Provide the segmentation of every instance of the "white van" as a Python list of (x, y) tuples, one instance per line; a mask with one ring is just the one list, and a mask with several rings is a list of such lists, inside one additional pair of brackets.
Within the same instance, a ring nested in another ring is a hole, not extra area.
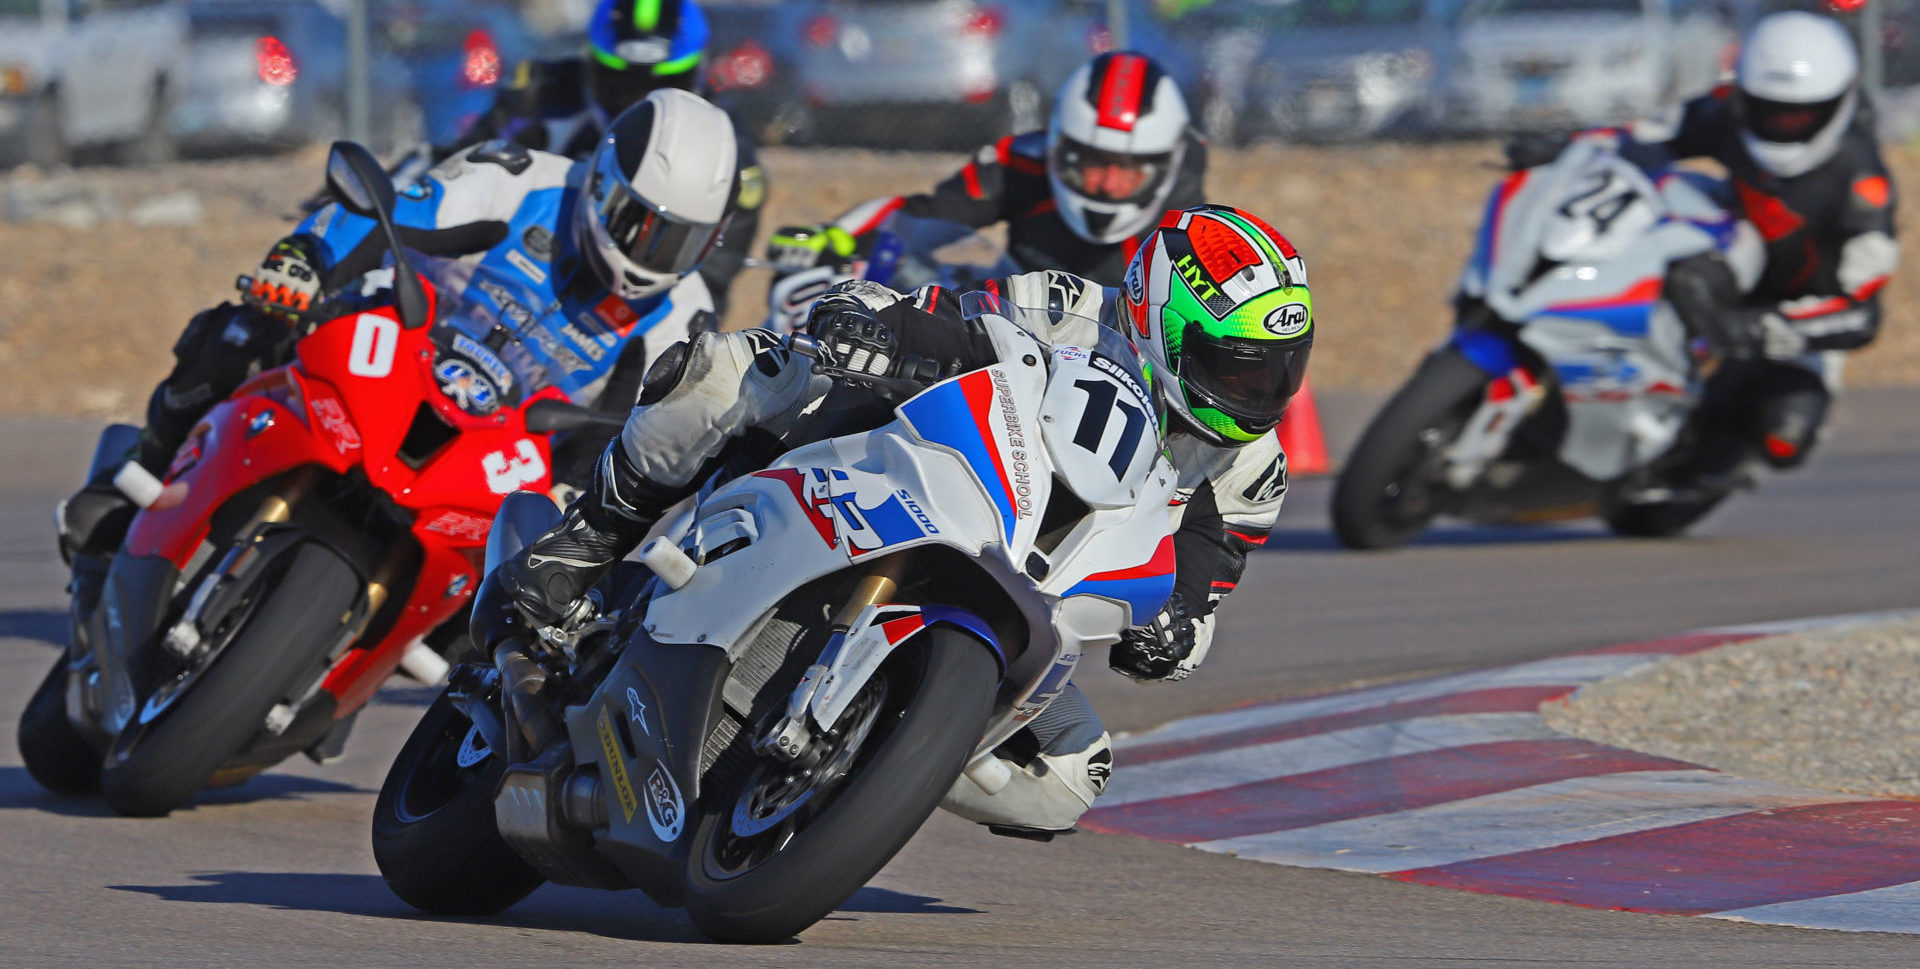
[(52, 165), (65, 161), (72, 149), (112, 146), (123, 162), (152, 163), (171, 159), (173, 150), (170, 115), (187, 49), (188, 23), (184, 7), (176, 0), (0, 0), (0, 159)]

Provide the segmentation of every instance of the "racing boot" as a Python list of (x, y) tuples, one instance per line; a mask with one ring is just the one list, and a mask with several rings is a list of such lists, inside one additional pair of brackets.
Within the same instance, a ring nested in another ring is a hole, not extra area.
[(987, 827), (993, 834), (1042, 841), (1073, 832), (1076, 822), (1104, 790), (1112, 771), (1111, 738), (1077, 685), (1071, 685), (1025, 728), (994, 752), (1009, 770), (1005, 782), (991, 791), (966, 773), (959, 777), (942, 800), (941, 808)]

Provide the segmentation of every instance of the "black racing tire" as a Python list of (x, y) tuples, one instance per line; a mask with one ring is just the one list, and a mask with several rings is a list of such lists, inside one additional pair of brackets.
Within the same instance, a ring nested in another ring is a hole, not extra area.
[(101, 789), (113, 810), (127, 816), (163, 816), (192, 798), (220, 767), (259, 734), (268, 711), (317, 668), (341, 636), (341, 620), (361, 595), (361, 581), (353, 569), (330, 549), (311, 543), (296, 548), (288, 565), (213, 662), (153, 723), (129, 740), (125, 732), (107, 756)]
[(423, 716), (397, 757), (377, 797), (372, 825), (372, 844), (375, 861), (392, 892), (410, 906), (438, 915), (489, 916), (512, 906), (540, 886), (545, 879), (500, 838), (492, 799), (507, 766), (505, 758), (490, 752), (480, 761), (461, 768), (457, 757), (473, 726), (444, 691)]
[(696, 928), (714, 940), (731, 943), (765, 944), (786, 941), (827, 915), (862, 887), (905, 845), (930, 815), (964, 767), (984, 729), (999, 678), (997, 662), (987, 647), (964, 632), (936, 625), (888, 659), (892, 681), (911, 687), (904, 699), (888, 698), (872, 735), (829, 804), (763, 862), (731, 876), (717, 877), (711, 867), (720, 838), (726, 833), (739, 789), (705, 791), (690, 844), (683, 899)]
[(1614, 533), (1623, 537), (1642, 538), (1667, 538), (1681, 534), (1717, 507), (1727, 497), (1724, 493), (1692, 500), (1633, 504), (1609, 502), (1602, 508), (1602, 518)]
[(1341, 471), (1332, 496), (1332, 521), (1336, 538), (1348, 548), (1366, 550), (1393, 548), (1406, 544), (1427, 527), (1438, 512), (1429, 489), (1439, 485), (1417, 480), (1427, 458), (1456, 439), (1489, 380), (1485, 372), (1457, 352), (1445, 350), (1430, 355), (1410, 379), (1372, 420)]
[(68, 666), (64, 650), (26, 705), (18, 726), (17, 745), (26, 768), (35, 781), (48, 790), (61, 795), (92, 795), (100, 792), (102, 754), (70, 721), (66, 706)]

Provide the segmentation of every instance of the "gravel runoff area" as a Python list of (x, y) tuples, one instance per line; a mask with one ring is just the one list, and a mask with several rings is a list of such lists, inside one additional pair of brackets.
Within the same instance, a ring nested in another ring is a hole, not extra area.
[[(271, 242), (290, 228), (293, 205), (320, 184), (325, 151), (316, 148), (285, 156), (185, 163), (150, 169), (92, 167), (46, 173), (24, 168), (0, 174), (0, 412), (132, 416), (171, 363), (167, 350), (193, 311), (231, 295), (234, 275), (251, 269)], [(1501, 174), (1497, 144), (1476, 142), (1426, 145), (1390, 144), (1307, 147), (1269, 145), (1212, 152), (1209, 191), (1213, 200), (1241, 206), (1268, 220), (1293, 240), (1307, 257), (1320, 327), (1312, 366), (1313, 384), (1322, 389), (1386, 390), (1398, 385), (1451, 324), (1446, 302), (1468, 251), (1487, 194)], [(963, 163), (959, 154), (769, 149), (762, 154), (771, 185), (762, 233), (783, 223), (824, 219), (876, 195), (925, 189)], [(1849, 382), (1858, 385), (1913, 384), (1920, 375), (1920, 260), (1909, 259), (1887, 292), (1889, 317), (1877, 345), (1851, 358)], [(764, 312), (765, 275), (751, 271), (735, 286), (730, 326), (749, 325)], [(1920, 184), (1920, 148), (1897, 147), (1888, 154), (1898, 184)], [(1916, 208), (1902, 210), (1902, 229), (1911, 238)]]
[(1720, 647), (1584, 687), (1568, 699), (1547, 703), (1541, 711), (1552, 728), (1593, 741), (1705, 765), (1733, 774), (1810, 787), (1860, 794), (1920, 796), (1920, 616), (1896, 620), (1825, 628)]

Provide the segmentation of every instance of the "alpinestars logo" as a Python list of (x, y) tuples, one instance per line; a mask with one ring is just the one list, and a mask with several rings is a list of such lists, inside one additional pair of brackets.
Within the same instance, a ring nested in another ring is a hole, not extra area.
[(1088, 779), (1097, 796), (1104, 792), (1111, 775), (1113, 758), (1110, 750), (1102, 749), (1091, 756), (1087, 767)]

